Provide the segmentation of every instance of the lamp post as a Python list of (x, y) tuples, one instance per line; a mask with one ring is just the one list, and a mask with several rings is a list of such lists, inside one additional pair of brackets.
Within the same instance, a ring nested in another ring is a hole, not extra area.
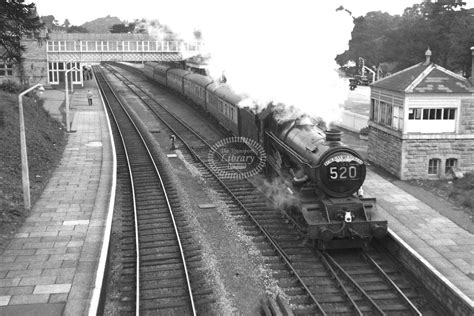
[(37, 88), (41, 91), (45, 91), (42, 84), (37, 84), (20, 93), (18, 97), (19, 103), (19, 112), (20, 134), (20, 144), (21, 154), (22, 176), (22, 182), (24, 202), (24, 206), (26, 210), (30, 210), (31, 206), (30, 193), (30, 188), (29, 175), (27, 155), (26, 141), (25, 128), (23, 109), (22, 97), (27, 93)]
[[(68, 85), (68, 74), (70, 71), (77, 70), (75, 71), (79, 70), (75, 67), (65, 71), (65, 85), (66, 103), (66, 130), (69, 134), (70, 130), (69, 115), (69, 104)], [(73, 92), (73, 81), (71, 77), (71, 89)]]

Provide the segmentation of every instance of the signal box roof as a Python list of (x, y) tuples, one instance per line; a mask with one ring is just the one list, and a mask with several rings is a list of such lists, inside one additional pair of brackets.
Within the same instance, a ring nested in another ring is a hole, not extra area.
[(433, 63), (422, 62), (413, 66), (403, 70), (377, 81), (370, 85), (371, 87), (407, 93), (472, 93), (472, 86), (467, 79)]

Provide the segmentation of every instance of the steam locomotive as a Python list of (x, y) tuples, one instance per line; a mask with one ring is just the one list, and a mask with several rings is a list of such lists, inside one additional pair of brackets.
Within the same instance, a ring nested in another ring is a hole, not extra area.
[(387, 221), (371, 221), (371, 215), (376, 209), (376, 199), (362, 197), (360, 191), (366, 175), (366, 166), (360, 155), (354, 150), (342, 144), (340, 130), (325, 130), (318, 126), (318, 122), (309, 117), (302, 116), (289, 119), (279, 119), (277, 106), (269, 106), (257, 115), (251, 108), (238, 106), (244, 97), (233, 92), (228, 85), (214, 81), (209, 77), (157, 63), (149, 62), (144, 65), (144, 73), (149, 78), (192, 100), (198, 107), (212, 116), (225, 128), (236, 136), (245, 137), (257, 142), (262, 145), (267, 155), (267, 173), (273, 173), (283, 180), (295, 203), (291, 203), (286, 210), (300, 227), (305, 230), (309, 239), (315, 242), (320, 249), (362, 247), (374, 237), (381, 238), (387, 234)]

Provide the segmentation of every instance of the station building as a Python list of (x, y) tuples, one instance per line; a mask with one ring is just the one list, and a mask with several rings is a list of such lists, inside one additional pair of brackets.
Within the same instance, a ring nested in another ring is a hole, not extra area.
[(121, 34), (65, 33), (49, 33), (43, 32), (38, 35), (26, 37), (21, 40), (21, 45), (25, 46), (24, 59), (21, 65), (17, 64), (10, 64), (0, 61), (0, 81), (11, 80), (29, 86), (39, 83), (52, 87), (64, 85), (66, 72), (68, 76), (68, 82), (82, 85), (85, 78), (84, 71), (92, 65), (105, 61), (111, 61), (144, 62), (148, 61), (165, 62), (182, 62), (185, 58), (199, 53), (200, 43), (187, 43), (180, 41), (159, 41), (147, 34)]
[(473, 86), (467, 79), (429, 61), (432, 52), (428, 50), (424, 61), (371, 84), (371, 100), (369, 121), (368, 160), (385, 169), (402, 180), (413, 179), (437, 179), (451, 177), (455, 171), (474, 172), (474, 101)]

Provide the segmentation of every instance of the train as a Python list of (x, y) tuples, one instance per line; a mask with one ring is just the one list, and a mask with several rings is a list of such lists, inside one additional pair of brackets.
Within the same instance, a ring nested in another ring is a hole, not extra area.
[(267, 158), (264, 170), (266, 176), (277, 176), (284, 183), (296, 202), (289, 204), (285, 210), (313, 243), (320, 249), (330, 249), (364, 247), (374, 238), (383, 238), (387, 233), (387, 221), (371, 219), (376, 211), (376, 199), (364, 197), (361, 192), (366, 175), (366, 165), (359, 153), (341, 142), (342, 131), (325, 128), (321, 122), (304, 115), (283, 119), (278, 116), (281, 107), (277, 105), (270, 105), (258, 113), (252, 108), (238, 105), (246, 96), (235, 93), (228, 84), (216, 81), (209, 77), (158, 63), (148, 62), (143, 66), (145, 76), (192, 101), (199, 109), (209, 114), (221, 125), (234, 136), (252, 140), (263, 147)]

